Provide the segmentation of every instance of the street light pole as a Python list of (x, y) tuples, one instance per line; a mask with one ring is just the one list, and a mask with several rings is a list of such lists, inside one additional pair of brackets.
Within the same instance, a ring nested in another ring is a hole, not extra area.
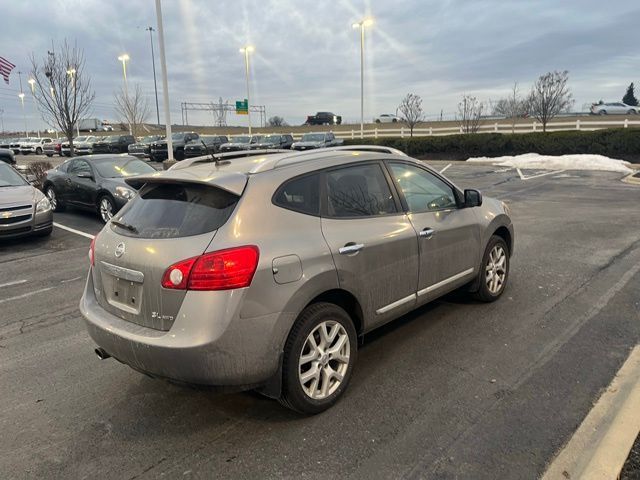
[(23, 92), (21, 78), (21, 73), (22, 72), (18, 71), (20, 87), (20, 91), (18, 95), (21, 101), (22, 110), (24, 123), (25, 131), (25, 137), (28, 137), (27, 123), (26, 118), (24, 100), (25, 95)]
[[(129, 110), (129, 104), (128, 89), (126, 71), (126, 63), (130, 58), (128, 54), (123, 54), (118, 57), (118, 60), (122, 62), (123, 72), (124, 89), (125, 99), (125, 105)], [(132, 126), (130, 121), (129, 123), (129, 130), (130, 136), (132, 133)]]
[(242, 48), (241, 47), (240, 52), (244, 54), (245, 60), (246, 81), (247, 95), (247, 108), (248, 122), (249, 134), (251, 137), (252, 131), (251, 119), (250, 108), (250, 79), (249, 54), (254, 51), (254, 46), (246, 46)]
[[(74, 68), (69, 68), (66, 73), (71, 77), (74, 96), (74, 111), (75, 109), (75, 99), (77, 94), (76, 89), (76, 78), (75, 80), (76, 69)], [(80, 119), (78, 118), (76, 122), (76, 129), (77, 135), (79, 138), (80, 134), (79, 125)], [(75, 111), (74, 114), (75, 116)]]
[(164, 43), (163, 24), (162, 19), (161, 0), (155, 0), (158, 32), (163, 84), (163, 105), (165, 113), (166, 132), (166, 136), (168, 155), (168, 161), (174, 161), (171, 133), (171, 126), (168, 89), (168, 81), (166, 63)]
[(360, 30), (360, 40), (361, 80), (361, 108), (360, 137), (363, 138), (364, 136), (364, 48), (365, 38), (364, 34), (366, 25), (367, 27), (373, 24), (373, 18), (367, 18), (352, 24), (352, 28)]
[(152, 62), (154, 82), (155, 97), (157, 116), (157, 124), (160, 125), (159, 108), (158, 98), (157, 85), (156, 77), (155, 60), (154, 49), (153, 45), (152, 32), (155, 30), (150, 26), (144, 30), (149, 30), (151, 48)]

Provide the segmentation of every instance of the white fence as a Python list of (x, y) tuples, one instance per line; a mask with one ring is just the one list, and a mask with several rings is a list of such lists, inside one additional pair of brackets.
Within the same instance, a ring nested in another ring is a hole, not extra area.
[[(632, 127), (640, 127), (640, 120), (609, 120), (605, 121), (585, 120), (578, 119), (574, 121), (563, 121), (547, 123), (547, 132), (576, 130), (589, 131), (617, 127), (627, 128)], [(516, 123), (514, 127), (508, 123), (484, 123), (479, 126), (478, 133), (529, 133), (542, 131), (542, 124), (534, 120), (526, 123)], [(383, 128), (364, 129), (363, 138), (402, 137), (410, 137), (410, 131), (408, 127), (403, 126), (395, 129)], [(459, 126), (414, 128), (412, 136), (436, 136), (462, 134), (464, 130)], [(356, 139), (361, 138), (360, 128), (348, 131), (334, 131), (335, 137), (345, 139)], [(293, 134), (296, 140), (300, 138), (302, 134)]]

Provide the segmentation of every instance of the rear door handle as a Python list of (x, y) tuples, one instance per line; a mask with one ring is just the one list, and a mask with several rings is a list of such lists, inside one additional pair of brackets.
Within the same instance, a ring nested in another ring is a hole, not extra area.
[(345, 255), (357, 253), (364, 248), (364, 244), (361, 244), (349, 243), (344, 246), (338, 249), (340, 254)]
[(420, 237), (428, 239), (432, 238), (435, 233), (435, 230), (431, 228), (427, 227), (420, 231), (419, 234)]

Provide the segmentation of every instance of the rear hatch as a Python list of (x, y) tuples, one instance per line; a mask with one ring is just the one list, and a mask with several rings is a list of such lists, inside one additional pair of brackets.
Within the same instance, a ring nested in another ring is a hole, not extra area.
[(163, 289), (161, 282), (165, 271), (172, 265), (180, 261), (203, 254), (213, 239), (217, 231), (230, 217), (243, 190), (233, 192), (215, 185), (174, 180), (164, 178), (160, 183), (146, 183), (137, 196), (123, 208), (95, 239), (93, 276), (98, 303), (106, 310), (122, 319), (145, 327), (166, 331), (170, 329), (186, 295), (186, 290)]

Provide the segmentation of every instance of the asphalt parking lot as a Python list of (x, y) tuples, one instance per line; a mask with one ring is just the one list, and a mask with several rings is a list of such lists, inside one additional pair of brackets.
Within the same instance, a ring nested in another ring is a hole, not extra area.
[[(112, 478), (486, 478), (535, 479), (573, 433), (640, 337), (640, 208), (640, 186), (622, 183), (618, 173), (570, 171), (551, 173), (455, 163), (444, 173), (462, 188), (477, 188), (510, 204), (517, 238), (509, 285), (502, 298), (493, 304), (478, 304), (455, 292), (365, 337), (349, 390), (335, 408), (315, 417), (303, 418), (254, 393), (220, 394), (172, 385), (145, 377), (112, 360), (98, 360), (77, 308), (87, 271), (89, 238), (57, 227), (50, 237), (0, 243), (0, 433), (0, 478), (84, 478), (106, 473)], [(54, 216), (55, 223), (93, 235), (102, 227), (96, 215), (72, 210)], [(447, 162), (432, 162), (438, 171), (446, 167)]]

